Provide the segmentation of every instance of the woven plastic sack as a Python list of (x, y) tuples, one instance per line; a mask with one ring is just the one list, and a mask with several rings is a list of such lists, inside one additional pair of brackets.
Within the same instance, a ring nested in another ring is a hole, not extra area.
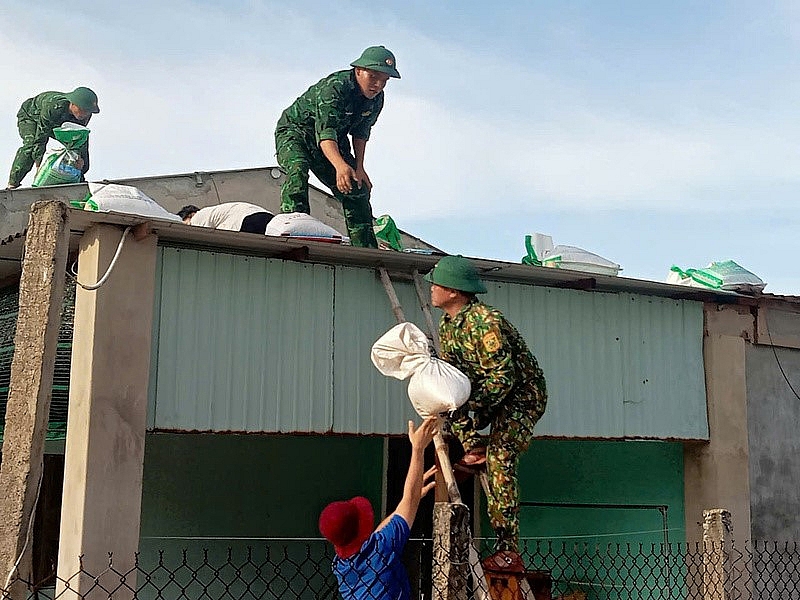
[(84, 210), (96, 212), (112, 212), (125, 213), (173, 221), (181, 222), (181, 217), (166, 210), (136, 187), (115, 184), (89, 183), (88, 185), (90, 193), (84, 204)]
[(673, 265), (668, 275), (667, 282), (714, 290), (733, 291), (743, 293), (755, 293), (762, 292), (767, 285), (762, 279), (732, 260), (713, 262), (706, 267), (701, 269), (690, 268), (685, 270)]
[(32, 186), (37, 187), (75, 183), (79, 182), (82, 176), (82, 160), (79, 149), (87, 143), (90, 130), (83, 126), (68, 122), (53, 130), (54, 139), (48, 142), (47, 148), (33, 181)]
[(399, 230), (391, 216), (387, 215), (382, 215), (376, 219), (373, 227), (379, 246), (383, 249), (390, 249), (403, 252), (403, 246)]
[(423, 418), (457, 409), (468, 400), (471, 390), (469, 379), (455, 367), (431, 355), (426, 335), (412, 323), (405, 322), (397, 325), (388, 331), (375, 342), (371, 351), (371, 359), (376, 368), (383, 374), (401, 380), (409, 379), (408, 396), (416, 412)]
[[(552, 246), (552, 238), (543, 234), (525, 235), (525, 246), (528, 254), (522, 258), (521, 262), (528, 265), (552, 267), (579, 271), (587, 273), (616, 276), (622, 269), (620, 265), (596, 254), (575, 246), (564, 245)], [(543, 242), (544, 250), (540, 247), (538, 252), (534, 236)]]
[(294, 213), (281, 213), (272, 218), (268, 224), (265, 231), (266, 235), (275, 236), (322, 238), (332, 238), (341, 239), (342, 235), (336, 230), (310, 215), (302, 212)]

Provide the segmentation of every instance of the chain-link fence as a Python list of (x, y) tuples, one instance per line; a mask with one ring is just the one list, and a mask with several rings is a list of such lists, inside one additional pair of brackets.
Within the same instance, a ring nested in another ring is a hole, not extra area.
[[(523, 576), (505, 571), (482, 571), (474, 551), (468, 567), (442, 563), (442, 554), (435, 552), (431, 540), (412, 540), (407, 546), (403, 559), (411, 583), (411, 598), (490, 600), (600, 600), (610, 599), (633, 600), (667, 599), (672, 600), (800, 600), (800, 547), (795, 543), (750, 542), (742, 544), (624, 544), (592, 545), (523, 539), (521, 556), (527, 573)], [(272, 540), (241, 548), (212, 547), (140, 553), (127, 562), (115, 556), (107, 556), (93, 569), (85, 557), (78, 572), (67, 578), (51, 577), (39, 584), (15, 579), (0, 597), (20, 600), (53, 598), (66, 599), (248, 600), (339, 599), (336, 579), (331, 568), (333, 549), (321, 540)], [(438, 589), (442, 568), (449, 574), (448, 590)]]

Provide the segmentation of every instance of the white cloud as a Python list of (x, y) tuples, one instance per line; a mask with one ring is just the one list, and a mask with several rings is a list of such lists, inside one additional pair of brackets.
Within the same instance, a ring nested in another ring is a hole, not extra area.
[(757, 193), (764, 181), (800, 183), (795, 169), (800, 153), (792, 138), (754, 127), (707, 122), (701, 127), (673, 127), (591, 115), (567, 109), (560, 118), (545, 122), (516, 124), (488, 116), (464, 113), (415, 98), (392, 98), (379, 126), (387, 130), (375, 133), (374, 179), (385, 192), (389, 211), (413, 212), (415, 218), (438, 217), (449, 214), (478, 215), (488, 210), (506, 212), (541, 209), (601, 209), (633, 207), (661, 210), (700, 210), (761, 207), (795, 201), (784, 197), (763, 198), (767, 188)]

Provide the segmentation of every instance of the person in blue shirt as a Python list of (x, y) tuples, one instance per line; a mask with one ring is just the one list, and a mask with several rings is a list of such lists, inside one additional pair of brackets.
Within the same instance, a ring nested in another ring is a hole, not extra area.
[(356, 497), (346, 501), (331, 502), (320, 514), (319, 529), (323, 536), (333, 544), (336, 555), (333, 562), (333, 571), (337, 578), (340, 592), (344, 600), (411, 600), (411, 593), (408, 575), (401, 560), (421, 499), (436, 484), (432, 479), (436, 472), (436, 466), (424, 473), (424, 453), (437, 431), (437, 417), (426, 418), (418, 428), (410, 420), (408, 424), (408, 435), (412, 448), (410, 463), (404, 486), (403, 496), (395, 510), (373, 531), (374, 513), (369, 500), (363, 497)]

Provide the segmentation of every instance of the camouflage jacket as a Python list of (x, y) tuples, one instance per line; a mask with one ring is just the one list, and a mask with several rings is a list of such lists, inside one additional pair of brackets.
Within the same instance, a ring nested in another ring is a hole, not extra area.
[(312, 86), (283, 111), (277, 125), (277, 130), (291, 129), (303, 134), (310, 147), (318, 147), (322, 140), (334, 140), (342, 151), (350, 152), (349, 133), (353, 138), (369, 140), (371, 130), (383, 107), (384, 93), (380, 92), (374, 99), (367, 99), (361, 92), (355, 77), (354, 68), (333, 73)]
[(465, 408), (475, 412), (476, 427), (480, 429), (488, 425), (494, 417), (503, 403), (509, 404), (511, 409), (543, 413), (546, 400), (546, 384), (542, 370), (520, 334), (512, 324), (506, 320), (500, 311), (474, 299), (464, 306), (454, 317), (444, 314), (440, 323), (441, 358), (461, 370), (469, 379), (472, 385), (471, 396)]
[(70, 102), (62, 92), (48, 91), (39, 94), (23, 102), (17, 116), (19, 120), (26, 120), (36, 122), (36, 128), (35, 142), (36, 150), (33, 157), (38, 160), (44, 153), (48, 139), (53, 137), (53, 129), (59, 127), (66, 122), (70, 122), (86, 126), (90, 120), (91, 115), (84, 121), (75, 118), (69, 109)]

